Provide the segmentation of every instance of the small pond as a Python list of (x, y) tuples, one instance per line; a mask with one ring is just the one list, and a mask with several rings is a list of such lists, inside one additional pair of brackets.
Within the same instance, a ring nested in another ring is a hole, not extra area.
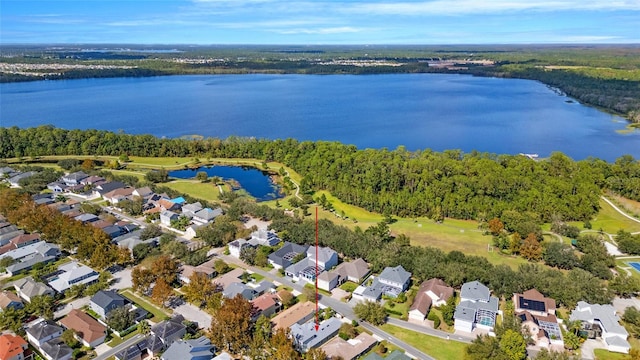
[(183, 179), (188, 179), (195, 178), (196, 174), (201, 171), (206, 172), (209, 178), (217, 176), (226, 181), (233, 179), (238, 183), (240, 187), (248, 192), (248, 193), (259, 201), (265, 201), (277, 199), (282, 197), (279, 186), (272, 181), (268, 174), (261, 171), (255, 168), (250, 167), (232, 166), (208, 166), (195, 169), (189, 169), (170, 171), (168, 176)]

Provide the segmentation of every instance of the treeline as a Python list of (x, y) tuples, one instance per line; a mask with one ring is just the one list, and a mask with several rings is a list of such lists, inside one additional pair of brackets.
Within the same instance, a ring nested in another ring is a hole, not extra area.
[(401, 147), (395, 150), (358, 149), (354, 146), (331, 142), (300, 142), (292, 139), (272, 140), (239, 138), (194, 140), (172, 139), (160, 139), (150, 135), (131, 135), (99, 130), (65, 130), (46, 125), (36, 128), (0, 128), (0, 156), (4, 158), (49, 155), (129, 155), (153, 157), (161, 156), (212, 158), (249, 158), (282, 162), (304, 176), (301, 182), (302, 191), (308, 193), (322, 189), (329, 190), (343, 201), (377, 212), (409, 217), (427, 216), (440, 221), (446, 217), (485, 221), (511, 210), (526, 213), (540, 221), (548, 221), (555, 215), (564, 220), (586, 220), (598, 212), (601, 189), (606, 188), (633, 199), (640, 200), (640, 189), (637, 185), (640, 178), (640, 164), (630, 156), (621, 157), (613, 164), (594, 158), (575, 162), (560, 152), (543, 161), (534, 161), (522, 156), (500, 155), (474, 152), (465, 154), (458, 150), (451, 150), (438, 153), (429, 150), (410, 152)]

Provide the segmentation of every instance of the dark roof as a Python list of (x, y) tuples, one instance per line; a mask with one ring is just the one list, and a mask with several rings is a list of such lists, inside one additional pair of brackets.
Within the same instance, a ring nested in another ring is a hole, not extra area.
[(41, 322), (34, 325), (26, 330), (28, 334), (29, 334), (34, 338), (38, 340), (45, 338), (54, 334), (58, 332), (62, 332), (63, 328), (50, 321), (46, 320)]
[(115, 306), (119, 307), (123, 306), (127, 303), (126, 299), (114, 291), (110, 290), (111, 291), (100, 290), (89, 300), (94, 303), (98, 306), (104, 309)]
[(62, 341), (61, 338), (57, 338), (48, 341), (42, 344), (41, 350), (54, 360), (66, 358), (71, 354), (73, 350)]
[(285, 242), (282, 247), (273, 253), (268, 256), (268, 259), (281, 266), (285, 268), (292, 264), (291, 260), (295, 257), (295, 254), (306, 253), (309, 246), (295, 244), (289, 242)]
[(177, 340), (168, 348), (162, 356), (162, 359), (171, 360), (177, 359), (184, 360), (211, 360), (213, 356), (212, 350), (213, 346), (208, 338), (201, 336), (201, 338), (189, 340)]
[(139, 359), (139, 355), (147, 348), (148, 342), (147, 338), (143, 338), (138, 342), (115, 354), (115, 357), (120, 360), (128, 360)]
[(116, 189), (123, 188), (126, 186), (123, 182), (117, 181), (111, 181), (113, 182), (108, 182), (100, 185), (100, 190), (97, 191), (102, 195), (112, 191)]
[(186, 329), (186, 326), (181, 323), (185, 320), (180, 314), (170, 319), (163, 321), (151, 327), (151, 332), (155, 335), (163, 339), (166, 339), (170, 337), (174, 334), (178, 332)]

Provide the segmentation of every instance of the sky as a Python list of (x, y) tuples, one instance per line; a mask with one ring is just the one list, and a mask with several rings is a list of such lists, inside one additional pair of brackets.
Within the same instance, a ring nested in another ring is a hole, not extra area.
[(640, 43), (640, 0), (431, 0), (427, 1), (361, 0), (149, 0), (44, 0), (1, 0), (0, 5), (0, 44), (23, 43), (49, 43), (212, 44), (452, 44)]

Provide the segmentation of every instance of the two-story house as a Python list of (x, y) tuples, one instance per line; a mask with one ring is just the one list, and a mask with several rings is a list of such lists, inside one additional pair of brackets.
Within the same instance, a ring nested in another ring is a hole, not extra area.
[(457, 307), (454, 314), (454, 329), (471, 333), (475, 327), (492, 331), (499, 311), (498, 298), (490, 296), (490, 289), (478, 281), (474, 281), (463, 284), (460, 295), (461, 300)]

